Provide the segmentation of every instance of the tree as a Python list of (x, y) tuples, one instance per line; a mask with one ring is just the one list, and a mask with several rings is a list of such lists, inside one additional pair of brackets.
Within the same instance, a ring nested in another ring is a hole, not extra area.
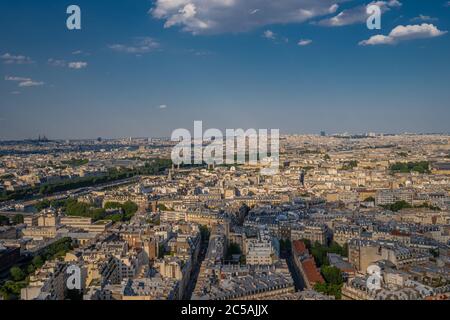
[(0, 215), (0, 225), (9, 225), (9, 221), (10, 222), (8, 217)]
[(207, 226), (203, 225), (201, 225), (199, 226), (201, 237), (201, 238), (203, 241), (207, 241), (208, 240), (210, 236), (210, 232)]
[(316, 285), (314, 287), (315, 290), (322, 293), (326, 295), (333, 296), (337, 299), (341, 299), (341, 292), (342, 284), (340, 285), (324, 283), (316, 283)]
[(409, 173), (414, 171), (420, 173), (429, 173), (431, 172), (429, 168), (429, 162), (427, 161), (421, 161), (417, 162), (408, 162), (406, 163), (398, 162), (392, 165), (391, 165), (390, 169), (393, 173), (397, 172), (404, 173)]
[(342, 165), (342, 170), (351, 170), (356, 167), (358, 166), (358, 161), (354, 160), (346, 162), (345, 162), (343, 166)]
[(4, 285), (0, 288), (0, 292), (2, 296), (5, 300), (10, 300), (17, 299), (20, 297), (21, 289), (25, 287), (27, 283), (23, 282), (16, 282), (9, 280), (10, 281), (6, 281)]
[[(319, 242), (315, 242), (314, 245), (308, 248), (313, 256), (316, 262), (316, 263), (319, 267), (323, 265), (328, 265), (328, 261), (327, 256), (328, 253), (333, 253), (338, 254), (342, 256), (347, 256), (347, 254), (348, 248), (343, 247), (338, 244), (338, 243), (333, 241), (329, 246), (325, 246), (320, 244)], [(306, 246), (306, 241), (305, 244)]]
[(15, 225), (24, 223), (24, 216), (22, 214), (18, 214), (14, 216), (12, 220), (13, 224), (15, 224)]
[(120, 209), (124, 213), (119, 215), (120, 214), (109, 215), (107, 218), (116, 222), (119, 221), (129, 221), (137, 211), (139, 206), (135, 203), (131, 201), (127, 201), (127, 202), (120, 204), (122, 203), (114, 202), (107, 202), (104, 207), (106, 209)]
[(13, 280), (16, 281), (20, 281), (24, 279), (26, 275), (19, 267), (15, 266), (10, 269), (10, 273)]
[(35, 205), (36, 210), (40, 211), (44, 209), (49, 208), (51, 206), (51, 202), (49, 200), (45, 199), (39, 202)]
[(116, 202), (106, 202), (104, 206), (105, 209), (118, 209), (122, 207), (122, 205), (120, 203)]
[(124, 211), (125, 217), (127, 218), (131, 218), (138, 210), (138, 205), (135, 203), (131, 201), (128, 201), (122, 204), (122, 208)]
[(33, 264), (29, 264), (27, 268), (27, 273), (30, 274), (34, 273), (36, 269), (34, 265)]
[(333, 284), (337, 284), (338, 285), (343, 283), (343, 279), (341, 270), (333, 266), (324, 266), (321, 268), (321, 272), (323, 276), (327, 283)]
[(41, 256), (40, 255), (33, 257), (32, 263), (37, 269), (42, 267), (44, 263), (44, 262)]
[(301, 239), (301, 240), (305, 245), (308, 250), (311, 250), (312, 246), (311, 241), (308, 239)]
[(393, 204), (383, 205), (380, 207), (386, 208), (384, 209), (389, 210), (395, 212), (408, 208), (412, 208), (412, 206), (410, 204), (403, 200), (402, 200), (394, 203)]

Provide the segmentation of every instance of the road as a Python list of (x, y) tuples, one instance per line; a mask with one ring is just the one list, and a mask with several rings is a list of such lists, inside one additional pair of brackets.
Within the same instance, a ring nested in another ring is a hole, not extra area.
[(304, 286), (304, 281), (300, 274), (297, 271), (297, 270), (294, 265), (293, 258), (291, 252), (286, 252), (282, 255), (286, 260), (288, 267), (289, 270), (292, 277), (293, 278), (296, 291), (300, 291), (304, 290), (305, 284)]
[(191, 272), (190, 279), (186, 289), (184, 293), (183, 298), (185, 300), (190, 300), (196, 285), (201, 265), (206, 255), (207, 250), (209, 242), (208, 240), (201, 242), (201, 246), (198, 258), (196, 264)]

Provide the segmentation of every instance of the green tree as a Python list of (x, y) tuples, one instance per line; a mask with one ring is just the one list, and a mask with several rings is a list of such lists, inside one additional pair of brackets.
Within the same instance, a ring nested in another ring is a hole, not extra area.
[(339, 285), (343, 283), (343, 279), (341, 270), (333, 266), (322, 266), (321, 271), (322, 274), (326, 282), (331, 284), (335, 284)]
[(5, 300), (15, 300), (19, 298), (21, 293), (21, 289), (27, 286), (26, 282), (20, 281), (22, 282), (16, 282), (12, 281), (8, 280), (10, 281), (6, 281), (4, 285), (0, 288), (0, 292), (2, 296)]
[(8, 217), (0, 215), (0, 225), (9, 225), (10, 221)]
[(354, 160), (346, 162), (345, 162), (343, 166), (342, 165), (342, 170), (351, 170), (356, 167), (358, 166), (358, 161)]
[(18, 214), (16, 215), (12, 218), (13, 225), (14, 223), (15, 225), (24, 223), (24, 216), (22, 214)]
[(29, 264), (27, 268), (27, 273), (30, 274), (34, 273), (36, 269), (34, 265), (33, 264)]
[(24, 279), (26, 275), (22, 270), (22, 269), (16, 266), (15, 266), (10, 269), (10, 274), (13, 280), (17, 282), (18, 281), (20, 281)]
[(44, 209), (49, 208), (51, 206), (51, 202), (49, 200), (45, 199), (41, 201), (36, 204), (35, 207), (38, 211), (40, 211)]
[(307, 249), (311, 251), (312, 247), (312, 244), (310, 240), (308, 239), (301, 239), (301, 240), (305, 245)]
[(337, 299), (341, 299), (341, 294), (342, 284), (340, 285), (324, 283), (316, 283), (316, 285), (314, 287), (315, 290), (322, 293), (326, 295), (333, 296)]
[(138, 210), (138, 205), (135, 203), (131, 201), (128, 201), (122, 204), (122, 208), (124, 211), (125, 217), (128, 218), (128, 217), (131, 218)]
[(380, 206), (384, 208), (387, 210), (389, 210), (395, 212), (408, 208), (412, 208), (412, 206), (410, 204), (403, 200), (399, 201), (398, 201), (392, 204), (386, 205), (384, 205)]
[(32, 263), (37, 269), (42, 267), (44, 263), (44, 262), (41, 256), (39, 255), (37, 256), (36, 256), (32, 259)]
[(398, 162), (390, 166), (390, 170), (395, 173), (396, 172), (405, 173), (409, 173), (414, 171), (420, 173), (430, 173), (430, 166), (428, 161), (420, 161), (418, 162), (408, 162), (406, 163)]

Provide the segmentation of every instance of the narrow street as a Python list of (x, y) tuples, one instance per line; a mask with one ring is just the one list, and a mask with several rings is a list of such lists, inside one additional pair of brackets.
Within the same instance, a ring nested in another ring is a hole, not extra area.
[(303, 278), (301, 276), (296, 270), (292, 256), (290, 250), (283, 250), (281, 256), (282, 258), (286, 259), (287, 265), (294, 282), (295, 287), (296, 291), (300, 291), (304, 290), (305, 285), (304, 284)]
[(183, 300), (190, 300), (196, 284), (200, 270), (201, 265), (205, 257), (207, 250), (209, 242), (209, 238), (204, 241), (202, 239), (199, 255), (196, 264), (191, 272), (190, 279), (187, 287), (185, 291), (183, 296)]

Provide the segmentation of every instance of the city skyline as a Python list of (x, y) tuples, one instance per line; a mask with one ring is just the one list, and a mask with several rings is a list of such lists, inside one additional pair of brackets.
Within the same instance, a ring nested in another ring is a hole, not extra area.
[(65, 27), (67, 3), (39, 2), (21, 0), (1, 2), (0, 55), (0, 140), (27, 139), (45, 135), (50, 139), (83, 139), (133, 137), (167, 137), (177, 128), (191, 128), (194, 120), (203, 120), (207, 128), (278, 128), (282, 134), (352, 133), (448, 132), (450, 67), (448, 63), (450, 7), (446, 1), (421, 2), (401, 1), (379, 1), (383, 13), (381, 30), (367, 30), (363, 9), (370, 1), (282, 1), (275, 11), (270, 1), (216, 1), (206, 5), (199, 1), (137, 1), (131, 6), (125, 2), (77, 1), (81, 9), (82, 30), (70, 31)]

